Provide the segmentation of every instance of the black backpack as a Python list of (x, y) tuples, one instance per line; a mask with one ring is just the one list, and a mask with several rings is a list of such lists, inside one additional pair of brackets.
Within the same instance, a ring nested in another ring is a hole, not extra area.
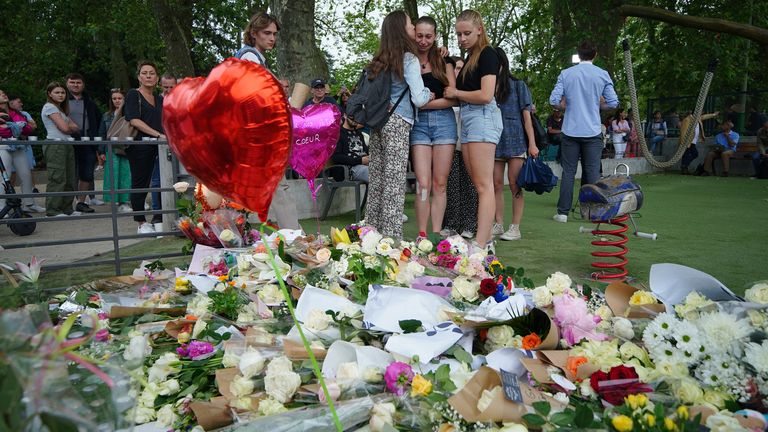
[(369, 127), (374, 130), (380, 130), (386, 123), (407, 92), (408, 88), (407, 86), (392, 108), (388, 109), (390, 101), (391, 91), (391, 74), (387, 71), (382, 71), (372, 80), (368, 78), (370, 71), (366, 68), (362, 72), (354, 92), (348, 99), (346, 107), (346, 115), (354, 121)]
[[(530, 112), (536, 147), (540, 150), (545, 149), (548, 145), (548, 136), (546, 128), (544, 128), (539, 118), (535, 113)], [(520, 85), (516, 82), (524, 82), (521, 80), (513, 80), (518, 87), (517, 89), (518, 101), (520, 96), (521, 90)], [(527, 134), (525, 133), (524, 122), (523, 120), (524, 137), (527, 145)]]

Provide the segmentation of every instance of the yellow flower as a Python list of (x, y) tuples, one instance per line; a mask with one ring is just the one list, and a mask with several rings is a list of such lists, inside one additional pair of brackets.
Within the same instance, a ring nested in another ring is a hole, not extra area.
[(673, 431), (677, 430), (677, 426), (674, 421), (671, 418), (667, 417), (664, 420), (664, 425), (665, 429), (669, 431)]
[(650, 292), (642, 290), (637, 290), (631, 297), (628, 304), (635, 306), (653, 304), (657, 303), (657, 299)]
[(614, 428), (620, 432), (627, 432), (631, 431), (633, 427), (633, 423), (631, 418), (625, 415), (618, 415), (620, 416), (613, 417), (611, 421)]
[(651, 427), (655, 426), (655, 422), (656, 420), (654, 415), (652, 414), (646, 414), (645, 419), (648, 426)]
[(683, 405), (682, 405), (677, 408), (676, 413), (677, 413), (677, 417), (683, 420), (687, 420), (689, 417), (689, 412), (687, 406)]
[(189, 292), (191, 287), (190, 281), (186, 279), (182, 278), (176, 278), (175, 280), (175, 284), (174, 289), (176, 292), (185, 293)]
[(628, 395), (625, 399), (626, 403), (634, 410), (643, 407), (647, 404), (647, 396), (641, 393), (642, 394), (636, 394)]
[(345, 228), (340, 230), (333, 227), (331, 229), (331, 236), (334, 247), (335, 246), (341, 243), (347, 244), (351, 244), (348, 233)]
[(184, 343), (188, 343), (190, 341), (191, 337), (190, 333), (188, 332), (180, 332), (177, 336), (177, 341), (182, 344)]
[(421, 375), (417, 373), (414, 377), (411, 384), (411, 396), (425, 396), (431, 393), (432, 389), (432, 383)]

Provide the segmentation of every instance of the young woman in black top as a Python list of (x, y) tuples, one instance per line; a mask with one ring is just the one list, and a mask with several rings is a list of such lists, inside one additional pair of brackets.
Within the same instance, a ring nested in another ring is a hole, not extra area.
[(429, 219), (432, 223), (432, 231), (437, 233), (441, 230), (446, 207), (446, 186), (457, 138), (456, 118), (452, 108), (457, 104), (455, 99), (447, 99), (443, 97), (444, 87), (455, 86), (455, 77), (453, 69), (453, 60), (449, 57), (443, 58), (440, 54), (435, 42), (436, 36), (436, 22), (430, 16), (422, 16), (416, 23), (417, 56), (421, 67), (421, 75), (424, 85), (435, 94), (435, 98), (419, 110), (417, 120), (410, 132), (410, 142), (417, 185), (415, 207), (419, 237), (425, 237)]
[(480, 14), (472, 10), (465, 10), (458, 17), (455, 26), (459, 44), (464, 49), (468, 51), (468, 58), (457, 79), (456, 87), (445, 87), (444, 97), (457, 99), (460, 103), (462, 152), (466, 152), (467, 169), (478, 192), (478, 224), (476, 239), (477, 245), (491, 251), (493, 247), (491, 231), (495, 212), (495, 201), (493, 179), (495, 148), (500, 138), (503, 126), (500, 111), (496, 104), (494, 97), (497, 76), (500, 66), (499, 58), (494, 48), (490, 46)]
[[(134, 140), (142, 140), (146, 137), (155, 139), (166, 140), (162, 123), (163, 96), (157, 91), (158, 77), (157, 69), (154, 63), (147, 61), (141, 61), (138, 66), (138, 79), (140, 84), (138, 89), (132, 89), (127, 92), (123, 109), (125, 119), (139, 131)], [(131, 188), (149, 188), (155, 161), (158, 155), (158, 148), (154, 145), (131, 145), (126, 150), (126, 155), (129, 161), (131, 174)], [(139, 192), (130, 194), (131, 207), (134, 212), (144, 211), (144, 206), (147, 192)], [(138, 215), (133, 218), (139, 224), (137, 233), (142, 234), (155, 232), (154, 225), (147, 223), (145, 215)], [(163, 222), (161, 214), (154, 214), (153, 223)]]

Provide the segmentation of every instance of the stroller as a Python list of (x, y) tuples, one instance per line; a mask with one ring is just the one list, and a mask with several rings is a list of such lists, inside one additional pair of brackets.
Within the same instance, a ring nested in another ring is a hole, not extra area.
[[(5, 202), (5, 206), (0, 209), (0, 223), (7, 223), (11, 231), (15, 234), (21, 236), (27, 236), (33, 233), (36, 228), (36, 222), (20, 222), (8, 223), (6, 219), (6, 215), (11, 219), (17, 219), (30, 218), (31, 216), (22, 210), (22, 200), (19, 198), (6, 197)], [(10, 181), (10, 176), (7, 172), (1, 158), (0, 161), (0, 175), (2, 175), (4, 194), (9, 195), (15, 194), (15, 190)]]

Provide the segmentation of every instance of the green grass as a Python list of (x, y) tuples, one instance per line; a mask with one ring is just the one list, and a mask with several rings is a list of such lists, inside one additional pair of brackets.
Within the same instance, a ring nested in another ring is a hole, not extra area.
[[(629, 274), (639, 282), (646, 283), (652, 263), (670, 262), (689, 266), (711, 274), (737, 293), (741, 293), (751, 282), (768, 278), (768, 223), (768, 182), (739, 177), (723, 178), (705, 178), (665, 174), (637, 175), (636, 179), (643, 188), (645, 201), (636, 220), (641, 231), (659, 233), (656, 241), (632, 237), (628, 243)], [(592, 226), (588, 222), (572, 219), (565, 225), (550, 220), (555, 211), (558, 189), (543, 195), (526, 194), (526, 206), (521, 228), (523, 240), (511, 242), (497, 241), (497, 254), (503, 262), (516, 267), (523, 267), (536, 284), (543, 284), (547, 276), (556, 271), (563, 271), (578, 280), (587, 280), (591, 272), (591, 235), (579, 233), (579, 226)], [(41, 280), (45, 287), (65, 287), (112, 275), (114, 266), (98, 266), (86, 268), (68, 269), (43, 273)], [(149, 240), (120, 250), (124, 256), (180, 250), (186, 241), (182, 239), (165, 238)], [(320, 232), (327, 234), (332, 226), (340, 227), (353, 222), (354, 212), (319, 221)], [(414, 238), (417, 233), (413, 208), (414, 195), (406, 195), (406, 213), (410, 218), (404, 229), (405, 237)], [(301, 221), (306, 231), (316, 231), (318, 222), (312, 219)], [(511, 219), (511, 196), (507, 190), (507, 224)], [(183, 259), (164, 260), (168, 266), (189, 260)], [(133, 266), (127, 264), (122, 271), (129, 274)]]

